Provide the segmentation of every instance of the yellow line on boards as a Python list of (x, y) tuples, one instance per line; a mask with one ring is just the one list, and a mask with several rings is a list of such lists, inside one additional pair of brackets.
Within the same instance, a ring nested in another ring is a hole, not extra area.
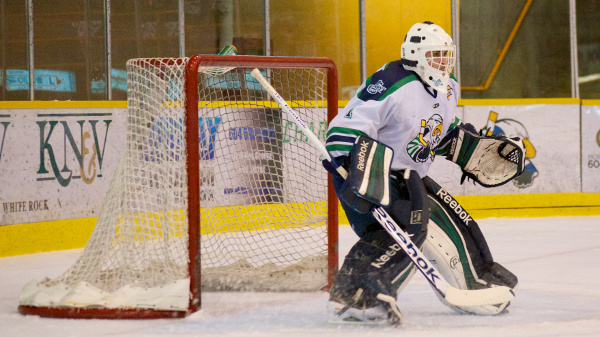
[(600, 105), (600, 100), (582, 100), (582, 103), (580, 103), (584, 106), (596, 106)]
[(577, 105), (581, 104), (581, 100), (577, 98), (522, 98), (518, 99), (459, 99), (458, 104), (459, 106), (494, 105), (560, 105), (565, 105), (570, 104)]
[(0, 101), (0, 109), (60, 109), (83, 108), (127, 108), (127, 101)]
[[(549, 193), (547, 194), (527, 194), (472, 196), (456, 196), (456, 198), (475, 220), (491, 217), (521, 218), (526, 217), (571, 216), (600, 216), (600, 193)], [(84, 247), (94, 229), (96, 218), (76, 219), (41, 222), (0, 226), (0, 257), (10, 256), (79, 248)], [(306, 208), (316, 209), (318, 214), (325, 212), (325, 202), (321, 203), (306, 203), (274, 204), (250, 206), (220, 207), (203, 210), (204, 216), (217, 215), (210, 224), (201, 230), (202, 235), (228, 232), (258, 230), (269, 230), (282, 227), (278, 221), (290, 216), (297, 222), (310, 222), (315, 220), (304, 216)], [(161, 214), (148, 214), (143, 216), (133, 215), (136, 224), (150, 223), (160, 218)], [(154, 229), (144, 230), (136, 227), (140, 240), (146, 240), (154, 235)], [(344, 225), (349, 223), (342, 210), (339, 206), (339, 224)], [(175, 219), (179, 216), (183, 217), (182, 211), (174, 211), (170, 216)], [(263, 217), (273, 217), (268, 221), (262, 220)], [(317, 221), (312, 225), (318, 225)]]
[[(0, 109), (60, 109), (83, 108), (127, 108), (127, 101), (0, 101)], [(600, 105), (600, 100), (583, 100), (575, 98), (525, 98), (521, 99), (461, 99), (457, 102), (459, 106), (479, 105), (517, 105), (540, 104), (580, 104), (585, 106), (596, 105)], [(277, 103), (269, 101), (262, 101), (258, 106), (255, 101), (230, 102), (226, 101), (220, 102), (212, 102), (200, 101), (197, 106), (207, 108), (228, 106), (231, 107), (278, 107)], [(300, 103), (297, 101), (287, 101), (293, 107), (314, 107), (321, 108), (326, 107), (326, 102), (308, 101)], [(338, 105), (341, 109), (348, 104), (349, 100), (339, 100)], [(172, 102), (163, 104), (165, 106), (180, 106)]]
[[(260, 107), (279, 108), (279, 106), (276, 102), (270, 101), (200, 101), (198, 104), (199, 108), (211, 108), (230, 107), (239, 108), (237, 107), (245, 108)], [(287, 101), (285, 102), (293, 108), (323, 108), (327, 107), (326, 101), (317, 101), (312, 100), (308, 101)]]
[(0, 257), (20, 255), (59, 250), (74, 249), (84, 247), (92, 233), (97, 218), (83, 218), (81, 219), (63, 220), (11, 225), (0, 226)]

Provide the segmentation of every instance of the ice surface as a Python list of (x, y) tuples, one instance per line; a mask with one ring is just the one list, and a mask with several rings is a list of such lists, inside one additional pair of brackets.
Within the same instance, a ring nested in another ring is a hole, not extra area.
[[(84, 336), (281, 336), (289, 337), (304, 336), (376, 337), (405, 336), (483, 337), (510, 336), (600, 336), (600, 217), (510, 218), (483, 219), (479, 222), (496, 260), (519, 276), (520, 286), (507, 314), (490, 317), (457, 314), (440, 303), (423, 277), (417, 274), (398, 298), (405, 318), (404, 326), (396, 329), (353, 326), (331, 326), (326, 323), (326, 293), (208, 293), (203, 296), (203, 309), (185, 319), (161, 320), (88, 320), (54, 319), (20, 315), (17, 310), (19, 294), (23, 286), (31, 280), (58, 276), (74, 262), (81, 250), (75, 250), (0, 258), (0, 336), (38, 336), (51, 337)], [(357, 238), (348, 226), (341, 226), (340, 231), (340, 260)]]

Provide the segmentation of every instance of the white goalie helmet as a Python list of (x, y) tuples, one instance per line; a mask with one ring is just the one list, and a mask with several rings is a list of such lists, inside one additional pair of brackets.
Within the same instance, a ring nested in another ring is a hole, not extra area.
[(403, 65), (405, 69), (416, 72), (422, 80), (434, 89), (441, 92), (448, 92), (448, 86), (449, 78), (455, 64), (455, 56), (456, 48), (451, 37), (439, 26), (428, 21), (422, 23), (418, 23), (412, 26), (406, 35), (404, 42), (401, 47), (401, 56)]

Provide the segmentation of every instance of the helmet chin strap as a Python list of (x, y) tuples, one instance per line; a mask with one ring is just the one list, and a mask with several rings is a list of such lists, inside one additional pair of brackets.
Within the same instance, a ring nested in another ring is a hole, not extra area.
[(418, 63), (419, 62), (415, 60), (411, 60), (401, 59), (401, 63), (410, 67), (416, 67)]
[[(409, 60), (403, 59), (400, 60), (401, 63), (410, 67), (416, 67), (418, 63), (418, 61)], [(431, 87), (418, 73), (413, 70), (410, 71), (412, 71), (417, 75), (421, 83), (422, 83), (427, 87)]]

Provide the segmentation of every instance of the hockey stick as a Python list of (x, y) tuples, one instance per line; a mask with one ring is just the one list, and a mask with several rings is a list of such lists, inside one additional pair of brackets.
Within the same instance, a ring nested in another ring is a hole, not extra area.
[[(382, 207), (377, 207), (371, 212), (377, 220), (395, 240), (409, 257), (413, 263), (443, 298), (449, 303), (456, 306), (479, 306), (503, 303), (511, 300), (515, 297), (511, 288), (504, 286), (500, 286), (489, 288), (473, 290), (463, 290), (453, 287), (443, 278), (439, 272), (429, 261), (421, 251), (411, 240), (408, 234), (404, 231), (399, 226)], [(294, 122), (319, 150), (322, 154), (324, 160), (328, 160), (336, 169), (345, 180), (348, 175), (345, 169), (335, 163), (324, 145), (301, 119), (298, 115), (277, 92), (264, 77), (257, 68), (250, 73), (266, 90), (271, 96), (291, 118)]]

